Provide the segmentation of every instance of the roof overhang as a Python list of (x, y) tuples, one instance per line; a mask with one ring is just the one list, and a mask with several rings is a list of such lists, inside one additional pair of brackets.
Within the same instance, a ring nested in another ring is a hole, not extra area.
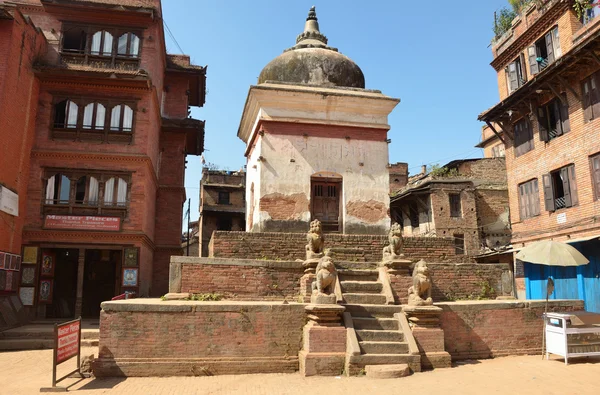
[(14, 18), (10, 12), (9, 12), (7, 7), (3, 4), (0, 4), (0, 20), (13, 20)]
[(145, 5), (148, 3), (143, 2), (127, 4), (127, 1), (115, 2), (111, 2), (92, 0), (40, 0), (44, 7), (45, 11), (52, 14), (60, 20), (76, 20), (81, 22), (98, 23), (103, 23), (107, 20), (116, 25), (124, 25), (132, 27), (147, 27), (151, 25), (159, 15), (159, 10), (153, 7)]
[(167, 63), (166, 73), (183, 76), (188, 79), (189, 85), (188, 103), (190, 106), (201, 107), (205, 105), (206, 91), (206, 71), (207, 67), (191, 66), (189, 68), (181, 67), (176, 67), (171, 64)]
[(555, 86), (563, 86), (578, 97), (579, 93), (571, 91), (570, 85), (564, 83), (565, 80), (581, 72), (580, 64), (584, 62), (594, 62), (598, 65), (596, 50), (600, 50), (600, 29), (597, 29), (572, 49), (551, 64), (502, 101), (478, 116), (478, 120), (485, 122), (495, 122), (500, 124), (513, 121), (531, 112), (533, 103), (540, 93), (547, 93), (556, 90)]
[(178, 119), (162, 118), (162, 131), (169, 133), (181, 133), (185, 134), (186, 144), (185, 150), (187, 155), (200, 155), (203, 153), (204, 145), (205, 121), (193, 119), (194, 118)]

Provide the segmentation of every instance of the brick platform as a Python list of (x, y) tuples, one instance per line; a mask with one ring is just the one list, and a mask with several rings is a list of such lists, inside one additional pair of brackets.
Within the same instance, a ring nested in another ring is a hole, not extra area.
[[(306, 233), (267, 233), (214, 231), (209, 246), (209, 257), (230, 258), (243, 257), (247, 259), (282, 260), (293, 261), (297, 259), (305, 260)], [(363, 262), (379, 262), (382, 258), (382, 250), (388, 243), (388, 235), (361, 235), (339, 234), (325, 234), (325, 248), (332, 248), (334, 261)], [(417, 260), (424, 259), (429, 262), (471, 262), (466, 255), (456, 255), (453, 239), (438, 237), (406, 237), (404, 241), (404, 253), (407, 259)]]

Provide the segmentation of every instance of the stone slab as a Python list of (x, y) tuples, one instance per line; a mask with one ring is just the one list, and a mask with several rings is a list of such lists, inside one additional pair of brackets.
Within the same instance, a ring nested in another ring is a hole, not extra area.
[(380, 379), (384, 379), (405, 377), (412, 374), (411, 370), (407, 364), (394, 364), (392, 365), (369, 365), (365, 366), (366, 376), (371, 378)]
[(142, 298), (138, 299), (134, 299), (102, 302), (101, 307), (106, 312), (190, 312), (194, 311), (217, 312), (262, 312), (273, 311), (273, 308), (304, 312), (305, 305), (297, 303), (290, 303), (262, 301), (255, 302), (247, 301), (208, 301), (204, 302), (198, 301), (166, 301), (156, 298)]
[(306, 377), (311, 376), (339, 376), (343, 374), (345, 359), (345, 353), (309, 353), (305, 351), (300, 351), (299, 356), (299, 369), (301, 374)]

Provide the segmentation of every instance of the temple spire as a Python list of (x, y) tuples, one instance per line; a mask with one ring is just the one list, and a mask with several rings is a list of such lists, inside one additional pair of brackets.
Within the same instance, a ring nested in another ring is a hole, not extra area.
[(336, 51), (338, 50), (327, 46), (328, 39), (324, 35), (320, 33), (318, 21), (315, 6), (312, 6), (306, 19), (304, 30), (297, 38), (296, 45), (288, 50), (303, 48), (324, 48)]

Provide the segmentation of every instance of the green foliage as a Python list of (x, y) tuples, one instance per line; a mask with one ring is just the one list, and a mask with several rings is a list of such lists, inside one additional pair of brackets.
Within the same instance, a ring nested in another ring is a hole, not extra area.
[(450, 169), (445, 167), (441, 167), (439, 164), (435, 164), (431, 166), (429, 174), (432, 178), (445, 178), (458, 177), (459, 175), (458, 170), (455, 168)]
[(499, 12), (495, 14), (494, 31), (495, 37), (498, 38), (511, 29), (512, 21), (516, 18), (517, 14), (514, 10), (507, 8), (509, 7), (503, 7)]
[(223, 295), (216, 293), (201, 293), (199, 294), (193, 294), (190, 296), (190, 300), (195, 301), (220, 301), (223, 297)]
[(580, 19), (586, 14), (587, 10), (591, 9), (595, 6), (597, 6), (597, 4), (591, 4), (589, 1), (585, 0), (576, 0), (573, 5), (573, 7), (579, 19)]

